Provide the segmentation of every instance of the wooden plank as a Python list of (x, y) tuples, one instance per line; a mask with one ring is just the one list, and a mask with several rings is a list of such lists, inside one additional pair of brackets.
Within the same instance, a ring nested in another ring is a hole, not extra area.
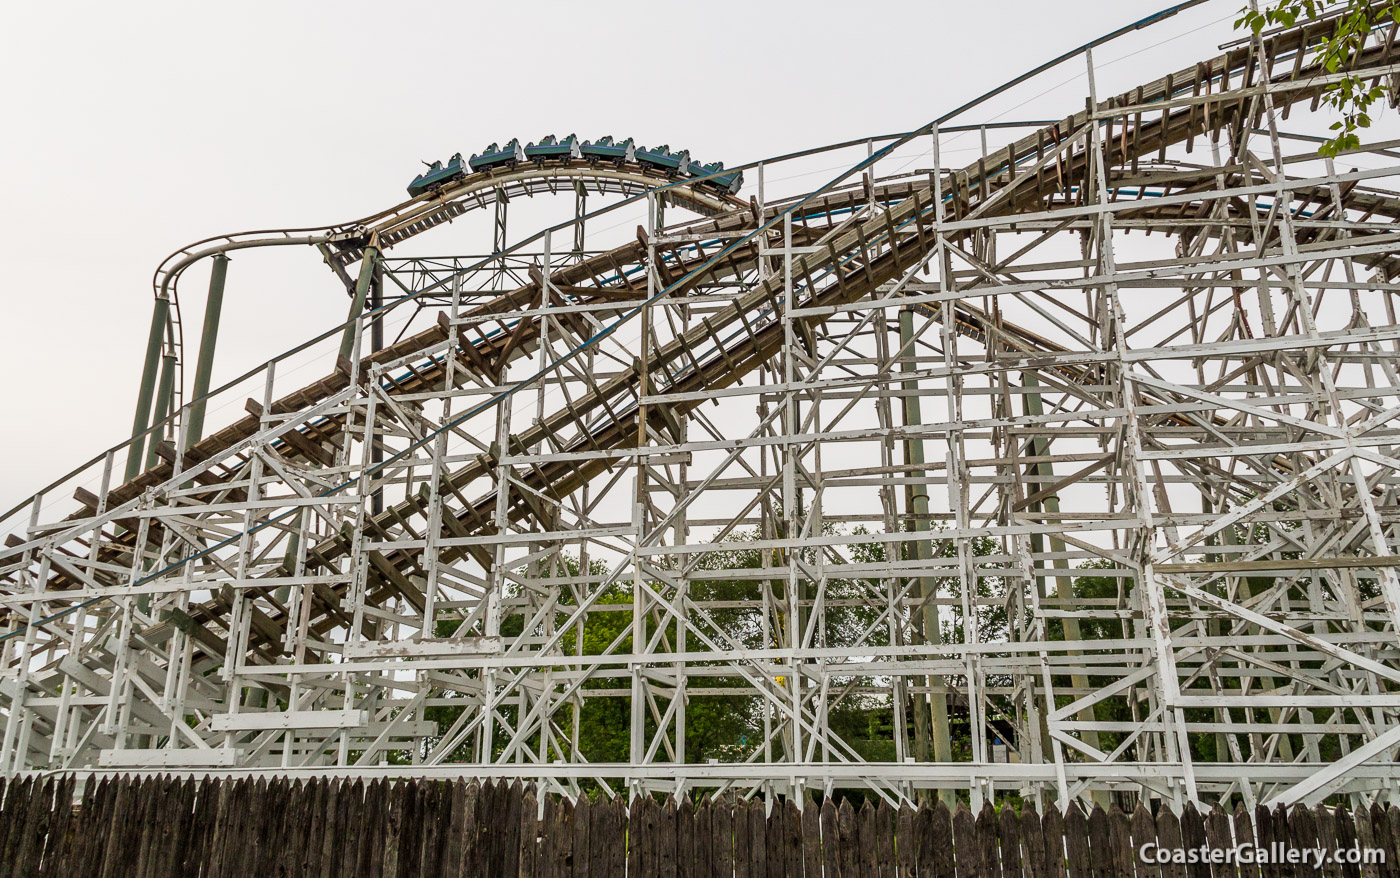
[(694, 878), (697, 872), (696, 863), (697, 850), (696, 837), (696, 810), (692, 801), (687, 794), (682, 800), (677, 809), (676, 828), (676, 878)]
[(857, 815), (857, 826), (859, 838), (860, 862), (860, 878), (878, 878), (878, 850), (876, 816), (876, 811), (867, 797)]
[(840, 878), (862, 878), (861, 868), (860, 841), (855, 809), (851, 806), (849, 799), (843, 799), (838, 809), (838, 834)]
[[(1356, 843), (1363, 848), (1373, 848), (1377, 846), (1374, 836), (1369, 811), (1364, 805), (1360, 805), (1352, 814)], [(1380, 878), (1376, 863), (1364, 862), (1359, 865), (1362, 878)], [(1279, 878), (1275, 875), (1266, 875), (1265, 878)]]
[(789, 878), (803, 878), (804, 856), (802, 813), (793, 798), (789, 797), (783, 802), (784, 858), (785, 875)]
[(1096, 804), (1090, 813), (1088, 820), (1088, 851), (1090, 855), (1089, 866), (1093, 878), (1116, 878), (1114, 871), (1114, 848), (1108, 814), (1100, 805)]
[(709, 798), (701, 797), (697, 802), (695, 814), (695, 864), (691, 874), (696, 878), (711, 878), (715, 871), (714, 860), (715, 850), (709, 842), (713, 839), (713, 804)]
[(957, 878), (983, 878), (983, 869), (976, 820), (963, 802), (959, 801), (957, 810), (952, 819), (955, 862)]
[(1023, 874), (1030, 878), (1046, 878), (1046, 847), (1041, 818), (1029, 800), (1023, 803), (1019, 818), (1020, 822), (1020, 834), (1023, 851)]
[(1088, 822), (1082, 810), (1077, 803), (1071, 802), (1064, 815), (1064, 828), (1067, 871), (1069, 878), (1090, 878), (1094, 875), (1090, 853), (1090, 832)]
[(1111, 804), (1107, 812), (1111, 850), (1110, 873), (1117, 878), (1131, 878), (1134, 874), (1134, 861), (1136, 857), (1132, 845), (1130, 819), (1116, 802)]
[[(404, 837), (406, 833), (405, 821), (411, 818), (411, 795), (416, 791), (406, 783), (387, 784), (379, 781), (380, 785), (377, 789), (372, 782), (367, 792), (372, 796), (380, 796), (384, 813), (383, 870), (383, 878), (407, 878), (408, 874), (404, 869)], [(354, 800), (360, 798), (357, 781), (356, 791), (352, 796), (352, 808), (347, 815), (350, 819), (347, 828), (346, 847), (353, 850), (356, 844), (355, 839), (363, 835), (369, 822), (364, 818), (368, 809), (372, 818), (374, 808), (366, 809), (365, 802), (359, 802), (356, 808)], [(358, 865), (352, 865), (351, 869), (357, 869)]]
[(660, 878), (676, 878), (677, 872), (676, 854), (677, 850), (677, 818), (676, 799), (668, 796), (663, 807), (657, 809), (657, 816), (655, 849), (657, 856), (657, 873)]
[(764, 802), (756, 797), (748, 801), (749, 838), (750, 878), (767, 878), (767, 821)]
[[(1314, 810), (1314, 821), (1319, 840), (1320, 846), (1334, 851), (1340, 844), (1336, 830), (1335, 812), (1326, 805), (1320, 804)], [(1323, 875), (1327, 878), (1342, 878), (1341, 865), (1330, 860), (1323, 864)]]
[[(496, 833), (500, 839), (500, 874), (514, 876), (519, 875), (521, 832), (523, 817), (523, 788), (520, 781), (516, 780), (505, 790), (503, 811), (496, 812), (502, 815), (503, 831)], [(533, 825), (536, 816), (532, 813), (529, 818)]]
[(897, 814), (896, 844), (897, 850), (897, 873), (900, 878), (907, 878), (916, 874), (918, 835), (915, 824), (917, 813), (911, 804), (906, 800), (901, 802)]
[[(1157, 843), (1160, 848), (1176, 851), (1183, 849), (1185, 845), (1179, 819), (1170, 808), (1163, 804), (1157, 815), (1156, 824)], [(1161, 878), (1187, 878), (1185, 864), (1173, 862), (1160, 865)], [(1138, 863), (1140, 869), (1146, 864)], [(1134, 854), (1133, 859), (1138, 859)]]
[(784, 850), (785, 838), (785, 815), (781, 803), (774, 802), (772, 809), (765, 822), (765, 855), (766, 867), (765, 872), (768, 878), (786, 878), (786, 867)]
[(1025, 878), (1021, 850), (1020, 825), (1019, 819), (1012, 806), (1008, 803), (1003, 806), (998, 818), (998, 827), (1000, 839), (1000, 850), (1001, 872), (1003, 878)]
[[(1183, 809), (1181, 817), (1181, 828), (1183, 844), (1190, 848), (1199, 850), (1208, 846), (1203, 816), (1193, 803), (1188, 802)], [(1209, 862), (1187, 863), (1186, 870), (1188, 878), (1212, 878)]]
[[(1254, 810), (1254, 824), (1256, 844), (1267, 852), (1266, 857), (1272, 853), (1275, 840), (1274, 833), (1272, 815), (1268, 808), (1260, 804)], [(1261, 863), (1259, 867), (1261, 875), (1265, 878), (1282, 878), (1280, 867), (1270, 859), (1268, 862)], [(1365, 878), (1378, 878), (1373, 875), (1369, 875)]]
[(734, 878), (750, 878), (751, 865), (751, 834), (747, 803), (742, 799), (734, 799), (733, 804), (733, 814), (732, 818), (734, 853)]
[[(1336, 838), (1337, 846), (1343, 848), (1353, 848), (1359, 841), (1353, 816), (1343, 801), (1333, 811), (1333, 822)], [(1361, 873), (1358, 864), (1341, 863), (1341, 878), (1360, 878)]]
[(1370, 818), (1372, 826), (1372, 834), (1376, 846), (1387, 853), (1385, 862), (1378, 864), (1378, 871), (1382, 878), (1397, 878), (1397, 873), (1394, 853), (1396, 849), (1387, 818), (1385, 807), (1377, 799), (1370, 808)]
[(1041, 819), (1042, 832), (1045, 848), (1045, 878), (1067, 878), (1065, 849), (1066, 835), (1064, 817), (1056, 806), (1052, 804), (1047, 807)]
[(1392, 847), (1387, 850), (1387, 863), (1391, 866), (1392, 875), (1400, 878), (1400, 808), (1393, 804), (1386, 809), (1386, 816), (1392, 842)]
[(728, 800), (724, 797), (713, 795), (708, 799), (706, 810), (708, 812), (710, 845), (708, 878), (717, 878), (722, 875), (730, 878), (733, 874), (731, 821)]
[(941, 799), (932, 809), (925, 805), (920, 808), (921, 835), (919, 857), (919, 875), (923, 878), (956, 878), (956, 869), (952, 813)]
[[(516, 824), (518, 828), (516, 842), (516, 865), (513, 870), (508, 864), (505, 875), (517, 875), (521, 878), (534, 878), (538, 874), (540, 847), (538, 843), (540, 831), (539, 806), (533, 788), (525, 788), (519, 799)], [(555, 814), (557, 807), (555, 797), (547, 797), (545, 804), (546, 821), (557, 820)], [(545, 859), (554, 852), (550, 843)], [(552, 842), (553, 834), (549, 833), (546, 838)]]
[(801, 838), (803, 862), (803, 874), (809, 878), (822, 878), (821, 811), (808, 791), (805, 797), (801, 813)]
[[(1235, 844), (1246, 844), (1253, 845), (1255, 841), (1254, 829), (1250, 817), (1242, 803), (1237, 805), (1231, 821), (1234, 840)], [(1236, 863), (1238, 874), (1244, 878), (1260, 878), (1260, 873), (1256, 864)], [(1359, 876), (1349, 876), (1349, 878), (1359, 878)]]
[(574, 854), (573, 850), (575, 805), (570, 800), (560, 797), (560, 805), (558, 809), (555, 848), (555, 873), (558, 878), (568, 878), (572, 875)]
[(581, 795), (574, 807), (572, 829), (573, 833), (572, 842), (573, 859), (571, 874), (564, 878), (588, 878), (591, 859), (590, 836), (592, 825), (592, 804), (586, 795)]
[[(1226, 849), (1234, 845), (1230, 816), (1218, 802), (1206, 817), (1206, 834), (1211, 848)], [(1238, 878), (1238, 870), (1234, 863), (1212, 864), (1212, 875), (1216, 878)]]
[(986, 801), (978, 815), (976, 825), (983, 878), (1001, 878), (1001, 869), (997, 819), (995, 811), (990, 801)]
[(542, 814), (539, 830), (539, 863), (531, 869), (526, 857), (523, 853), (521, 860), (521, 877), (528, 875), (534, 878), (557, 878), (557, 868), (555, 846), (557, 831), (559, 800), (554, 796), (545, 796), (543, 802), (531, 803), (528, 792), (526, 801), (522, 806), (522, 812), (538, 813), (531, 810), (531, 805), (541, 806)]
[(1146, 844), (1156, 844), (1158, 835), (1156, 820), (1140, 800), (1130, 819), (1131, 839), (1131, 847), (1134, 853), (1133, 858), (1138, 878), (1161, 878), (1162, 872), (1161, 867), (1154, 861), (1144, 862), (1136, 854)]
[(882, 878), (894, 878), (897, 861), (897, 853), (895, 847), (896, 815), (888, 800), (882, 799), (876, 810), (875, 826), (876, 856), (876, 874)]
[(645, 833), (645, 801), (643, 797), (639, 796), (632, 799), (629, 810), (628, 829), (626, 834), (627, 842), (627, 876), (639, 876), (643, 874), (643, 856), (644, 844), (642, 837)]
[(840, 876), (840, 842), (837, 807), (829, 795), (824, 798), (819, 810), (819, 823), (822, 847), (821, 854), (823, 876)]
[(613, 843), (610, 847), (611, 855), (609, 875), (622, 875), (625, 861), (625, 854), (624, 841), (627, 822), (627, 813), (626, 808), (621, 797), (614, 797), (612, 805), (613, 820), (612, 825), (612, 833)]
[[(1314, 849), (1319, 847), (1315, 821), (1312, 810), (1299, 802), (1294, 808), (1289, 818), (1290, 842), (1293, 847), (1300, 850)], [(1295, 874), (1299, 878), (1322, 878), (1318, 866), (1310, 860), (1297, 864)]]

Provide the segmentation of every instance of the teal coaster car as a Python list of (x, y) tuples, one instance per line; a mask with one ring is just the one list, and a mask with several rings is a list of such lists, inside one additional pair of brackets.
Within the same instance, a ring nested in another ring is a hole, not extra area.
[(592, 162), (605, 161), (620, 165), (624, 163), (636, 162), (633, 139), (629, 138), (620, 142), (614, 142), (612, 136), (605, 136), (595, 141), (583, 143), (581, 147), (582, 157)]
[(410, 197), (416, 197), (439, 187), (448, 182), (465, 176), (466, 171), (462, 155), (458, 153), (453, 155), (446, 165), (439, 161), (432, 163), (425, 172), (416, 176), (407, 188)]
[(675, 153), (669, 152), (668, 144), (655, 148), (638, 147), (635, 152), (637, 162), (644, 168), (650, 167), (659, 169), (673, 175), (677, 174), (690, 163), (688, 150)]
[(552, 135), (548, 135), (536, 143), (527, 145), (524, 150), (526, 158), (533, 161), (558, 160), (565, 161), (583, 156), (576, 136), (572, 134), (562, 140), (558, 140)]
[(483, 172), (492, 170), (499, 167), (513, 167), (517, 162), (525, 160), (525, 153), (518, 140), (514, 138), (503, 147), (499, 147), (494, 142), (479, 155), (473, 155), (468, 162), (472, 172)]

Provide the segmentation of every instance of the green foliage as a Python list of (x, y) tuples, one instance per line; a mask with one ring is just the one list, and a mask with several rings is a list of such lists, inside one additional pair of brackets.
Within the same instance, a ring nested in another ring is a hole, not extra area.
[[(1300, 21), (1316, 21), (1324, 15), (1339, 11), (1339, 23), (1331, 35), (1317, 49), (1322, 67), (1331, 75), (1345, 70), (1363, 47), (1367, 36), (1373, 29), (1384, 24), (1400, 22), (1400, 0), (1377, 3), (1366, 0), (1345, 0), (1341, 3), (1329, 3), (1324, 0), (1279, 0), (1261, 9), (1244, 8), (1235, 24), (1236, 29), (1248, 27), (1257, 35), (1267, 26), (1291, 27)], [(1358, 149), (1361, 145), (1359, 131), (1371, 125), (1371, 106), (1386, 94), (1386, 87), (1378, 84), (1369, 86), (1359, 77), (1347, 73), (1338, 81), (1327, 85), (1321, 102), (1341, 114), (1341, 119), (1329, 126), (1336, 134), (1319, 148), (1320, 155), (1332, 157), (1343, 151)]]

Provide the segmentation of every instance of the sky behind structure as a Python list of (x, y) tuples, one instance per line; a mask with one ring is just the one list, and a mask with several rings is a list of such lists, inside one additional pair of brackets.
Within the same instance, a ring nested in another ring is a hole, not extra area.
[[(150, 315), (152, 271), (164, 255), (199, 238), (227, 232), (315, 225), (357, 218), (400, 201), (420, 161), (479, 151), (487, 142), (554, 134), (630, 136), (734, 164), (834, 141), (912, 129), (1044, 60), (1165, 6), (1164, 0), (1087, 0), (1053, 3), (1009, 2), (606, 4), (602, 3), (468, 4), (439, 3), (27, 4), (9, 9), (0, 36), (0, 107), (7, 135), (0, 139), (0, 255), (6, 267), (0, 362), (8, 383), (6, 429), (0, 432), (0, 506), (7, 507), (128, 435)], [(236, 254), (230, 271), (215, 385), (344, 319), (344, 291), (310, 248)], [(1101, 92), (1120, 90), (1215, 53), (1229, 39), (1239, 0), (1216, 0), (1105, 51)], [(1061, 86), (1029, 105), (991, 107), (986, 112), (1059, 119), (1083, 107), (1083, 61), (1066, 67)], [(182, 287), (188, 361), (193, 361), (207, 268), (200, 265)]]

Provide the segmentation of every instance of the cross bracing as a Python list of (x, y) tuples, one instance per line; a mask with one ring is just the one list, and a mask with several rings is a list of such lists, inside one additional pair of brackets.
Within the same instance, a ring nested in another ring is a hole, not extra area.
[[(756, 196), (720, 196), (663, 175), (561, 159), (474, 175), (353, 224), (212, 238), (176, 253), (157, 272), (157, 301), (171, 302), (180, 273), (197, 260), (264, 245), (315, 246), (356, 303), (349, 322), (300, 349), (326, 376), (307, 385), (281, 357), (200, 399), (172, 391), (137, 437), (14, 508), (0, 564), (0, 765), (6, 771), (157, 771), (520, 776), (569, 794), (590, 783), (621, 790), (862, 788), (896, 801), (936, 790), (981, 799), (1004, 790), (1055, 802), (1122, 789), (1180, 804), (1235, 795), (1250, 803), (1394, 795), (1400, 728), (1400, 580), (1396, 577), (1397, 249), (1394, 143), (1324, 161), (1312, 140), (1278, 130), (1306, 115), (1330, 76), (1315, 68), (1324, 22), (1251, 39), (1214, 58), (1119, 95), (1097, 96), (1090, 51), (1087, 108), (1055, 122), (978, 129), (1014, 139), (959, 166), (942, 152), (960, 117), (868, 145), (868, 158), (823, 187), (780, 191), (790, 158), (755, 164)], [(390, 249), (476, 209), (491, 213), (496, 236), (482, 258), (395, 256)], [(514, 198), (576, 196), (577, 219), (508, 247), (504, 207)], [(693, 740), (690, 712), (737, 703), (746, 731), (720, 748)], [(589, 249), (584, 229), (629, 204), (646, 217), (632, 240)], [(1355, 65), (1365, 78), (1391, 76), (1394, 30), (1375, 31)], [(614, 746), (600, 750), (579, 731), (599, 715), (616, 724)], [(166, 319), (157, 352), (179, 364), (178, 322)], [(231, 402), (246, 413), (202, 431), (204, 413)], [(397, 339), (381, 338), (389, 315), (414, 315)], [(586, 194), (623, 200), (586, 214)]]

